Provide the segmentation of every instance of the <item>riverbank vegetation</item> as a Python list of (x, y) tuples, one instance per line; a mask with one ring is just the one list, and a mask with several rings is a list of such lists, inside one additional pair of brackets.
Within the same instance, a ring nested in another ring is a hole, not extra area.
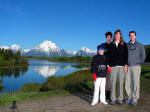
[(87, 57), (80, 56), (66, 57), (39, 57), (29, 56), (25, 58), (29, 59), (33, 59), (46, 60), (56, 62), (67, 62), (80, 63), (90, 63), (92, 61), (92, 57), (87, 56)]
[(145, 46), (146, 52), (146, 62), (150, 62), (150, 45), (146, 45), (148, 46)]
[(15, 53), (11, 50), (7, 49), (9, 50), (0, 49), (0, 67), (10, 67), (23, 66), (27, 66), (28, 65), (28, 61), (25, 57), (21, 56), (20, 51), (19, 51)]

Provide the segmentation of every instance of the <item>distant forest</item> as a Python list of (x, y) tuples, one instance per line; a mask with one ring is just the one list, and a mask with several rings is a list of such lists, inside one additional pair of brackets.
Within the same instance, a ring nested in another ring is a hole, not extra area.
[(7, 49), (9, 50), (0, 49), (0, 67), (10, 67), (19, 66), (23, 66), (28, 65), (28, 61), (25, 57), (21, 56), (20, 51), (19, 51), (15, 53), (11, 50)]
[(150, 45), (146, 45), (145, 47), (146, 51), (146, 62), (150, 62)]

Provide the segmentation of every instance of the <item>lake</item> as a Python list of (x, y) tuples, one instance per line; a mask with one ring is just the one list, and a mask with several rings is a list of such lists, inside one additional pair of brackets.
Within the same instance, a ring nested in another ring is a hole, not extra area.
[(74, 63), (67, 63), (53, 62), (42, 60), (29, 60), (29, 64), (31, 64), (27, 67), (23, 67), (11, 68), (0, 68), (0, 75), (1, 79), (3, 79), (2, 85), (4, 86), (4, 90), (3, 88), (2, 93), (7, 92), (14, 92), (19, 90), (24, 84), (29, 83), (41, 83), (45, 82), (47, 78), (53, 76), (57, 77), (60, 76), (64, 76), (76, 71), (83, 69), (85, 69), (86, 68), (78, 65), (80, 64)]

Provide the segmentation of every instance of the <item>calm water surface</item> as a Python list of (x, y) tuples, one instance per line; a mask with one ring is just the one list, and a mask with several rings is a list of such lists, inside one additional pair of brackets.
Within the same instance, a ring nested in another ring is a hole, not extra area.
[(41, 83), (45, 82), (48, 77), (55, 76), (55, 77), (67, 75), (71, 73), (79, 70), (82, 69), (82, 66), (78, 67), (77, 68), (78, 64), (72, 63), (68, 63), (52, 62), (40, 60), (29, 60), (30, 66), (26, 67), (10, 68), (0, 68), (0, 75), (1, 79), (3, 79), (2, 85), (4, 86), (4, 90), (3, 88), (2, 93), (5, 92), (14, 92), (20, 89), (24, 84), (29, 83)]

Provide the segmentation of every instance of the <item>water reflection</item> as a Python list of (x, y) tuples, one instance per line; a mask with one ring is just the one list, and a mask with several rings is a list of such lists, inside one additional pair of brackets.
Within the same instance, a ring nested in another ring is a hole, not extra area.
[(33, 66), (33, 69), (36, 71), (41, 75), (46, 78), (52, 76), (54, 76), (56, 72), (62, 69), (68, 68), (66, 67), (68, 66)]
[(20, 67), (10, 68), (0, 68), (0, 77), (2, 78), (7, 76), (8, 77), (14, 76), (16, 78), (20, 76), (21, 75), (22, 75), (28, 71), (28, 66), (24, 67)]
[(1, 82), (0, 87), (0, 89), (2, 84), (4, 86), (4, 90), (3, 88), (2, 92), (13, 92), (17, 91), (24, 85), (28, 83), (44, 83), (47, 79), (47, 77), (55, 76), (56, 77), (60, 76), (64, 76), (76, 71), (80, 70), (88, 66), (85, 66), (73, 63), (66, 63), (52, 62), (40, 60), (30, 60), (29, 63), (30, 65), (27, 67), (8, 68), (0, 68), (0, 79), (3, 79), (3, 82)]
[(0, 93), (5, 87), (6, 86), (7, 88), (7, 85), (4, 84), (3, 86), (3, 80), (7, 77), (12, 77), (12, 75), (15, 79), (16, 78), (20, 76), (23, 76), (28, 70), (28, 66), (24, 67), (20, 67), (10, 68), (0, 68)]
[(90, 64), (88, 63), (81, 63), (83, 64), (71, 65), (71, 67), (77, 68), (82, 70), (89, 69), (90, 68)]

